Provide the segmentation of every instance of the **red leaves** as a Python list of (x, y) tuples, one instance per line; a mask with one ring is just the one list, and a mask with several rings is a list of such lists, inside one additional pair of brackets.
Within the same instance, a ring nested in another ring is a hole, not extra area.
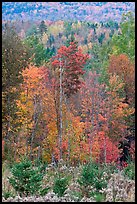
[(59, 50), (58, 49), (58, 53), (60, 56), (61, 58), (62, 55), (67, 56), (68, 48), (65, 46), (61, 46)]
[(110, 138), (109, 140), (109, 138), (105, 136), (105, 132), (101, 131), (98, 134), (99, 146), (100, 151), (99, 158), (97, 160), (99, 159), (100, 162), (104, 162), (105, 158), (104, 159), (105, 155), (105, 150), (106, 152), (106, 162), (109, 163), (116, 161), (117, 157), (118, 159), (119, 151), (117, 147), (116, 143), (112, 142)]
[(59, 60), (55, 60), (52, 62), (52, 66), (58, 66), (59, 64)]
[(103, 117), (101, 114), (98, 114), (98, 119), (101, 121), (105, 121), (103, 122), (107, 121), (107, 118)]
[(58, 50), (58, 54), (53, 58), (52, 66), (55, 67), (60, 66), (60, 62), (58, 61), (61, 61), (61, 66), (63, 70), (63, 80), (62, 84), (63, 86), (64, 92), (68, 97), (73, 94), (77, 92), (80, 88), (81, 81), (79, 77), (85, 73), (83, 69), (84, 67), (84, 65), (89, 57), (86, 53), (86, 55), (82, 54), (80, 50), (78, 50), (77, 45), (75, 42), (71, 42), (69, 47), (63, 46)]

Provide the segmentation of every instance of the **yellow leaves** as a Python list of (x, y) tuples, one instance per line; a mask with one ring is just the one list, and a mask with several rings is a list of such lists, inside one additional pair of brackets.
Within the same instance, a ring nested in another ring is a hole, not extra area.
[[(17, 106), (20, 111), (17, 111), (16, 114), (20, 116), (23, 115), (21, 116), (26, 115), (28, 114), (29, 111), (29, 114), (31, 110), (32, 112), (32, 108), (33, 102), (29, 100), (30, 101), (26, 101), (24, 97), (22, 98), (21, 96), (21, 99), (16, 101)], [(23, 102), (22, 100), (23, 98)]]
[(78, 20), (77, 27), (78, 28), (80, 29), (81, 27), (81, 22), (79, 21)]
[(127, 116), (131, 115), (135, 113), (135, 108), (130, 108), (125, 110), (124, 111), (124, 115)]
[(53, 26), (53, 24), (48, 27), (48, 33), (54, 35), (56, 37), (59, 33), (63, 33), (64, 31), (64, 27), (63, 23), (57, 22), (55, 22)]
[[(23, 91), (20, 95), (20, 100), (23, 102), (21, 103), (25, 103), (27, 99), (27, 96)], [(19, 104), (19, 101), (18, 102)]]
[(55, 121), (51, 121), (50, 123), (49, 121), (48, 127), (50, 131), (48, 132), (52, 135), (56, 135), (57, 134), (57, 130), (56, 123)]
[(80, 49), (81, 47), (83, 54), (84, 52), (84, 54), (88, 52), (88, 46), (86, 45), (81, 46), (83, 45), (79, 46)]
[(54, 150), (56, 149), (57, 141), (57, 130), (56, 121), (54, 120), (55, 121), (50, 121), (47, 126), (48, 130), (48, 133), (45, 138), (43, 142), (43, 160), (49, 162), (51, 162), (51, 153), (53, 153), (53, 148)]
[(75, 30), (77, 30), (81, 28), (81, 22), (79, 21), (76, 23), (72, 23), (72, 28)]
[[(22, 123), (24, 132), (25, 133), (24, 138), (26, 138), (31, 132), (34, 127), (34, 121), (33, 117), (35, 113), (41, 116), (38, 119), (38, 127), (42, 127), (39, 125), (41, 125), (40, 120), (46, 121), (48, 122), (52, 120), (53, 118), (55, 119), (55, 114), (54, 99), (53, 94), (50, 89), (51, 88), (47, 88), (46, 83), (48, 82), (48, 78), (47, 69), (42, 67), (38, 68), (34, 66), (30, 65), (29, 67), (24, 70), (23, 70), (22, 74), (24, 82), (23, 83), (21, 87), (21, 91), (19, 99), (16, 102), (18, 109), (17, 114), (19, 117), (18, 121)], [(48, 140), (52, 146), (55, 142), (57, 131), (56, 124), (54, 120), (54, 125), (53, 122), (49, 123), (49, 127), (50, 131), (49, 130)], [(40, 135), (40, 131), (37, 127), (37, 131), (36, 135), (37, 139)], [(42, 130), (43, 132), (44, 130), (44, 126)], [(47, 137), (45, 140), (46, 141)]]
[(81, 116), (82, 117), (86, 117), (86, 113), (82, 113)]
[(112, 47), (113, 53), (115, 55), (117, 55), (118, 51), (117, 47), (115, 46)]
[(51, 147), (55, 146), (57, 139), (57, 130), (56, 121), (53, 121), (49, 122), (47, 126), (48, 128), (48, 134), (46, 140), (44, 142), (46, 143), (48, 140), (48, 144), (49, 143)]
[(88, 44), (88, 48), (91, 49), (92, 49), (92, 43), (90, 41)]
[(51, 154), (49, 153), (45, 150), (42, 157), (43, 159), (43, 161), (45, 161), (49, 163), (51, 162)]
[(73, 117), (72, 119), (72, 123), (73, 131), (76, 136), (76, 137), (80, 138), (81, 134), (84, 132), (84, 128), (85, 124), (82, 122), (80, 122), (80, 117)]
[(99, 136), (97, 135), (95, 135), (92, 143), (92, 156), (93, 160), (96, 160), (98, 158), (100, 151), (99, 138)]

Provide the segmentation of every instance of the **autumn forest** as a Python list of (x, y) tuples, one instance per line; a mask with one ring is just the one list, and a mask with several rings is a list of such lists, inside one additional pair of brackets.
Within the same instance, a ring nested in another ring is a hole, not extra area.
[[(133, 13), (129, 13), (123, 14), (121, 22), (110, 20), (105, 22), (95, 23), (83, 21), (45, 21), (13, 21), (4, 22), (2, 26), (2, 161), (11, 168), (13, 164), (21, 164), (25, 157), (32, 164), (40, 162), (41, 165), (48, 165), (52, 164), (54, 168), (58, 168), (60, 162), (64, 162), (67, 168), (87, 167), (89, 163), (103, 168), (108, 165), (120, 171), (134, 164), (135, 156), (135, 52), (135, 21)], [(94, 196), (89, 196), (86, 191), (82, 190), (78, 196), (94, 197), (99, 199), (100, 194), (94, 194)], [(12, 180), (10, 182), (16, 191), (22, 192)], [(61, 192), (54, 184), (54, 192)], [(103, 187), (96, 186), (96, 189), (103, 189)], [(88, 170), (84, 169), (85, 175)]]

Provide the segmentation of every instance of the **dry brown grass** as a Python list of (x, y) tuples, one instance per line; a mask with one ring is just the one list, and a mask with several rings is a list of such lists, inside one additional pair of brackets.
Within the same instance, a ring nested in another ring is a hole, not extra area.
[(16, 192), (9, 182), (8, 177), (12, 176), (11, 175), (9, 167), (6, 161), (2, 164), (2, 192), (3, 196), (6, 192), (10, 192), (13, 196), (18, 194)]

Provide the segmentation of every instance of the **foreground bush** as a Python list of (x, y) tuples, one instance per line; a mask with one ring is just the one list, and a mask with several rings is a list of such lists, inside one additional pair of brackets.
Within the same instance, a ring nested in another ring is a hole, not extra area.
[(135, 178), (135, 164), (132, 162), (128, 163), (128, 166), (123, 169), (123, 172), (124, 176), (128, 177), (129, 179), (134, 180)]
[[(41, 163), (34, 166), (30, 161), (32, 169), (40, 171), (38, 173), (42, 172), (46, 173), (45, 178), (43, 178), (43, 186), (38, 189), (37, 186), (37, 182), (33, 183), (36, 189), (35, 193), (31, 196), (29, 195), (33, 193), (29, 193), (26, 198), (24, 196), (20, 197), (22, 193), (21, 192), (19, 197), (14, 195), (15, 199), (10, 197), (13, 197), (9, 190), (7, 188), (3, 193), (3, 202), (27, 202), (31, 201), (33, 202), (37, 200), (39, 202), (98, 202), (113, 202), (120, 201), (124, 202), (129, 201), (134, 202), (135, 190), (135, 181), (129, 179), (123, 175), (124, 170), (117, 172), (115, 166), (109, 165), (100, 165), (95, 163), (91, 163), (87, 165), (81, 166), (76, 170), (76, 168), (71, 169), (70, 166), (67, 171), (63, 166), (61, 167), (62, 171), (60, 172), (59, 168), (54, 168), (54, 172), (53, 170), (52, 173), (50, 168), (49, 172), (45, 171), (45, 167), (44, 170)], [(74, 173), (74, 177), (73, 179), (72, 173)]]
[(13, 166), (11, 170), (12, 175), (9, 179), (10, 184), (11, 184), (16, 191), (20, 193), (20, 195), (24, 195), (23, 194), (27, 196), (30, 195), (34, 195), (32, 194), (38, 193), (41, 188), (42, 184), (43, 174), (41, 173), (39, 168), (34, 168), (32, 162), (28, 160), (25, 160), (23, 161), (14, 165)]
[(54, 183), (53, 190), (54, 193), (58, 194), (58, 196), (63, 196), (65, 191), (67, 188), (68, 183), (68, 179), (66, 178), (60, 178), (60, 177), (56, 179)]
[(92, 186), (97, 191), (101, 190), (101, 189), (106, 187), (107, 185), (107, 181), (105, 176), (104, 178), (104, 172), (102, 168), (97, 164), (93, 163), (91, 163), (86, 165), (85, 165), (82, 170), (82, 172), (80, 178), (79, 180), (78, 178), (78, 183), (82, 186), (83, 186), (86, 191), (87, 189), (87, 196), (89, 196), (88, 193), (88, 186)]

